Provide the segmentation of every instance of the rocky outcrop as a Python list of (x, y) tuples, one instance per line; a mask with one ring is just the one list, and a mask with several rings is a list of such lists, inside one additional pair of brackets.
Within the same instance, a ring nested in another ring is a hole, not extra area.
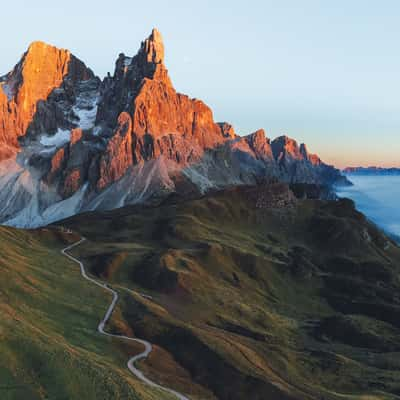
[(100, 177), (97, 183), (97, 189), (101, 190), (102, 189), (121, 178), (133, 163), (132, 148), (132, 120), (129, 114), (124, 112), (119, 116), (118, 125), (115, 133), (108, 143), (107, 147), (100, 160)]
[(234, 127), (230, 124), (226, 122), (220, 122), (218, 124), (221, 130), (224, 137), (226, 138), (233, 139), (237, 137), (236, 133), (235, 132)]
[(273, 158), (271, 143), (270, 139), (265, 137), (265, 131), (262, 129), (260, 129), (244, 138), (254, 152), (256, 158), (266, 160), (272, 162)]
[(82, 140), (83, 136), (83, 132), (81, 128), (76, 128), (71, 131), (71, 135), (70, 142), (71, 146), (75, 145), (77, 143), (81, 140)]
[(68, 172), (68, 173), (64, 181), (63, 189), (62, 193), (65, 198), (67, 198), (71, 196), (77, 192), (81, 187), (84, 181), (84, 178), (81, 173), (80, 169), (76, 168)]
[(309, 153), (307, 148), (306, 144), (302, 143), (300, 146), (300, 152), (305, 160), (309, 161), (313, 166), (317, 166), (323, 164), (321, 159), (320, 159), (318, 155)]
[(96, 153), (93, 149), (84, 143), (83, 131), (79, 127), (71, 130), (70, 141), (56, 152), (52, 157), (50, 161), (51, 166), (49, 172), (44, 179), (48, 184), (52, 184), (56, 186), (61, 197), (68, 198), (78, 191), (89, 177), (89, 170), (90, 164)]
[(49, 173), (48, 173), (46, 181), (51, 184), (53, 183), (55, 179), (62, 171), (63, 170), (66, 159), (66, 152), (64, 148), (60, 148), (54, 155), (51, 160), (51, 165)]
[[(176, 151), (172, 148), (166, 148), (171, 141), (172, 136), (168, 138), (162, 138), (167, 135), (180, 135), (186, 140), (203, 149), (213, 148), (235, 135), (232, 127), (227, 124), (218, 125), (214, 121), (211, 109), (201, 101), (176, 92), (168, 75), (168, 71), (164, 65), (164, 47), (161, 35), (157, 30), (153, 30), (152, 34), (143, 42), (137, 55), (131, 58), (121, 54), (117, 61), (114, 76), (106, 79), (103, 85), (97, 123), (108, 128), (115, 126), (116, 117), (123, 112), (128, 112), (132, 119), (132, 128), (133, 160), (137, 162), (149, 160), (161, 154), (169, 154), (176, 159)], [(182, 159), (186, 158), (177, 156)]]
[(298, 145), (296, 141), (286, 136), (281, 136), (271, 142), (272, 152), (281, 172), (279, 177), (289, 183), (324, 184), (325, 185), (345, 185), (350, 184), (342, 175), (340, 171), (332, 166), (325, 164), (317, 155), (309, 153), (305, 144)]

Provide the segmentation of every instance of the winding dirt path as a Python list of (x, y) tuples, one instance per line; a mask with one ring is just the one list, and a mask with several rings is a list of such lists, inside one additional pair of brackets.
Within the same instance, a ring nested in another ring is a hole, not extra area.
[[(150, 386), (164, 391), (174, 395), (180, 400), (189, 400), (189, 398), (169, 388), (160, 385), (147, 378), (139, 369), (135, 367), (135, 363), (140, 360), (147, 358), (152, 350), (152, 344), (142, 339), (133, 338), (122, 335), (118, 335), (107, 333), (104, 329), (114, 310), (119, 298), (118, 293), (107, 285), (100, 282), (88, 276), (83, 263), (71, 255), (66, 252), (79, 245), (85, 241), (85, 238), (81, 238), (79, 241), (72, 244), (61, 250), (62, 254), (79, 265), (82, 277), (101, 288), (112, 294), (113, 298), (111, 303), (104, 317), (100, 322), (98, 326), (98, 332), (106, 336), (137, 342), (143, 345), (145, 349), (143, 352), (129, 359), (127, 365), (130, 371), (139, 379)], [(137, 293), (144, 297), (149, 298), (151, 297)]]

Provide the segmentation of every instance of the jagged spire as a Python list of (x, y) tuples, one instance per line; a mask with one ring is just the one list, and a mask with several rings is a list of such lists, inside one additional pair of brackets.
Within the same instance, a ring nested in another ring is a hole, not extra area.
[(141, 51), (145, 53), (146, 57), (146, 60), (148, 63), (161, 64), (164, 62), (164, 46), (162, 37), (160, 32), (155, 28), (152, 31), (152, 32), (148, 38), (143, 42), (142, 41)]

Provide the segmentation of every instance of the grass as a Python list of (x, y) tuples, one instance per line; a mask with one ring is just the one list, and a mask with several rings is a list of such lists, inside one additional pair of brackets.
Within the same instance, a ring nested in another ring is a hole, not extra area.
[[(260, 189), (243, 188), (224, 191), (198, 199), (146, 208), (134, 207), (109, 212), (80, 215), (64, 223), (81, 232), (90, 240), (76, 251), (93, 272), (115, 285), (129, 287), (150, 294), (154, 301), (125, 297), (121, 305), (121, 316), (134, 333), (155, 343), (166, 352), (159, 364), (167, 364), (167, 358), (184, 367), (185, 373), (176, 373), (173, 383), (162, 368), (157, 372), (145, 362), (143, 367), (159, 379), (168, 379), (174, 387), (197, 398), (244, 399), (251, 393), (252, 399), (396, 399), (400, 394), (400, 371), (393, 359), (400, 354), (400, 326), (392, 323), (395, 317), (389, 313), (398, 306), (400, 250), (356, 211), (350, 202), (300, 201), (288, 208), (271, 207), (257, 208), (254, 199)], [(345, 326), (351, 339), (321, 331), (331, 318), (345, 318)], [(379, 305), (379, 309), (367, 308), (370, 303)], [(348, 259), (354, 264), (345, 264)]]
[(161, 398), (160, 392), (149, 389), (131, 376), (126, 367), (127, 353), (133, 354), (143, 350), (128, 348), (124, 351), (120, 351), (116, 342), (97, 333), (97, 326), (110, 302), (109, 295), (81, 279), (78, 266), (68, 260), (58, 252), (65, 244), (65, 239), (49, 231), (35, 232), (21, 231), (8, 228), (0, 228), (0, 253), (2, 257), (0, 263), (0, 318), (0, 398), (6, 400), (33, 399), (154, 399)]
[[(396, 400), (400, 395), (400, 252), (399, 248), (356, 211), (350, 202), (297, 201), (288, 207), (257, 205), (258, 196), (264, 196), (262, 187), (226, 190), (189, 201), (171, 202), (152, 207), (131, 207), (109, 212), (82, 214), (61, 223), (89, 239), (72, 252), (82, 260), (93, 275), (108, 282), (120, 293), (121, 299), (108, 327), (110, 331), (146, 339), (156, 345), (149, 358), (140, 362), (140, 368), (151, 379), (188, 395), (191, 400), (265, 400), (323, 399), (328, 400)], [(6, 399), (32, 398), (99, 399), (169, 399), (165, 393), (153, 391), (133, 378), (125, 367), (127, 359), (141, 350), (136, 344), (106, 338), (96, 333), (96, 328), (109, 303), (109, 296), (80, 278), (78, 267), (58, 253), (66, 240), (54, 231), (24, 232), (5, 228), (0, 231), (1, 273), (5, 278), (0, 283), (1, 313), (5, 315), (0, 322), (1, 389)], [(150, 295), (151, 299), (140, 296), (129, 289)], [(285, 188), (280, 184), (276, 190), (285, 196)]]

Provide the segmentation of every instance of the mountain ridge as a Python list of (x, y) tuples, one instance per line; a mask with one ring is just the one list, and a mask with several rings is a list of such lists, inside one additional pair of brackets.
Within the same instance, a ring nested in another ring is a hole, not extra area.
[(374, 166), (371, 166), (367, 167), (347, 167), (343, 169), (343, 173), (349, 175), (400, 175), (400, 168), (398, 167), (384, 167)]
[(309, 183), (327, 185), (348, 183), (339, 170), (322, 162), (318, 156), (308, 152), (307, 147), (285, 136), (270, 140), (262, 129), (246, 136), (239, 136), (228, 122), (214, 122), (212, 110), (202, 101), (176, 92), (164, 63), (164, 45), (160, 33), (154, 28), (149, 37), (143, 41), (136, 56), (128, 57), (121, 53), (116, 61), (114, 74), (100, 80), (86, 65), (67, 50), (58, 49), (42, 42), (34, 42), (12, 72), (4, 76), (0, 83), (0, 161), (0, 188), (5, 188), (0, 195), (0, 223), (28, 227), (40, 226), (82, 211), (116, 208), (126, 205), (157, 200), (172, 192), (191, 192), (203, 193), (208, 190), (234, 185), (251, 184), (261, 180), (277, 179), (289, 183)]

